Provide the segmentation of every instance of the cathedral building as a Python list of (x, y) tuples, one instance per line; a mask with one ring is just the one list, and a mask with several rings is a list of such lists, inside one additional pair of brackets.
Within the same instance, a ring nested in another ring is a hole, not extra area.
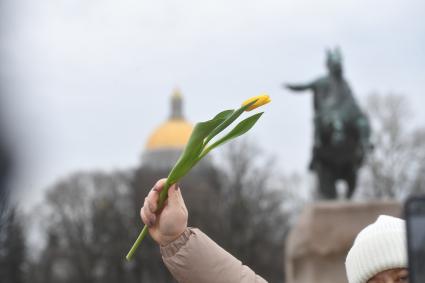
[(185, 118), (183, 112), (183, 98), (179, 90), (175, 89), (171, 97), (170, 113), (169, 118), (153, 131), (147, 140), (145, 150), (142, 154), (142, 159), (141, 163), (142, 167), (149, 168), (155, 170), (168, 170), (175, 164), (186, 144), (194, 127)]

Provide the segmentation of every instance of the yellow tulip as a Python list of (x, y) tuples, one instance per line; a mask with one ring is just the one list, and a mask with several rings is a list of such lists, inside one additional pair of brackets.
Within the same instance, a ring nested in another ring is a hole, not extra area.
[(262, 94), (262, 95), (255, 96), (248, 99), (242, 103), (242, 106), (244, 106), (253, 102), (254, 101), (256, 102), (250, 106), (246, 109), (246, 111), (250, 111), (256, 108), (266, 104), (270, 102), (271, 101), (270, 97), (266, 94)]

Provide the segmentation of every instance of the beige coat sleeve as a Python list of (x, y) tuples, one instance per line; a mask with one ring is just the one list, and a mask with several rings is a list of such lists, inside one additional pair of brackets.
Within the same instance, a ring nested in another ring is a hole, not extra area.
[(161, 253), (165, 264), (176, 280), (180, 283), (223, 283), (227, 282), (236, 283), (263, 283), (267, 281), (257, 275), (248, 267), (244, 265), (237, 259), (223, 249), (206, 235), (198, 229), (188, 228), (180, 237), (165, 247), (161, 247)]

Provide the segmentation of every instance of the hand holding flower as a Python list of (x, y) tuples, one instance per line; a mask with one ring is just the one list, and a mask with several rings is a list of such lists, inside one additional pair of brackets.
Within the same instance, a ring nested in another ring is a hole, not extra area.
[(166, 179), (162, 179), (158, 181), (145, 199), (144, 205), (141, 209), (140, 213), (142, 220), (148, 227), (149, 233), (156, 242), (162, 246), (166, 246), (167, 245), (179, 237), (185, 230), (187, 228), (188, 212), (181, 194), (180, 190), (176, 184), (170, 187), (168, 191), (168, 196), (167, 201), (162, 210), (158, 210), (158, 201), (160, 192), (163, 190)]

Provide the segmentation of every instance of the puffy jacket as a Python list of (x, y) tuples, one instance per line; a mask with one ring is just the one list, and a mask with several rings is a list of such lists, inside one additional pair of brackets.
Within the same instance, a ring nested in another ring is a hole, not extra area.
[(180, 283), (266, 283), (264, 279), (257, 275), (248, 267), (244, 265), (238, 260), (218, 245), (200, 230), (192, 228), (187, 228), (183, 234), (177, 239), (166, 246), (161, 246), (161, 252), (163, 260), (165, 264), (175, 279)]

